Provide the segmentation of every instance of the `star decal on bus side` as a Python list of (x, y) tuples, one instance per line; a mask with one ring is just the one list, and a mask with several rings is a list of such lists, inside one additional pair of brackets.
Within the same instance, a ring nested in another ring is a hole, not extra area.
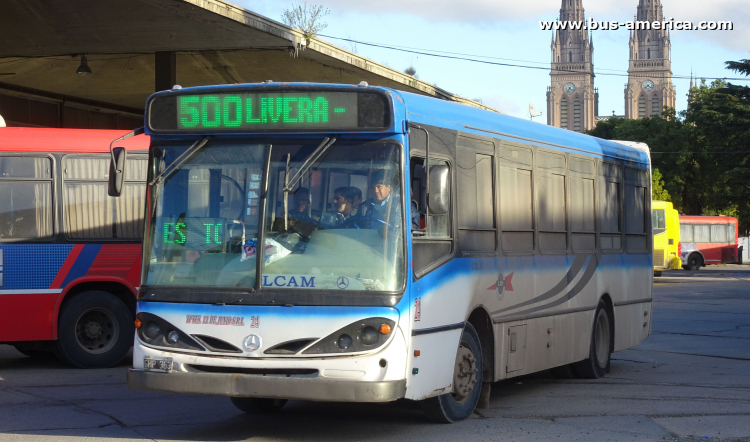
[(498, 279), (495, 283), (486, 290), (497, 290), (499, 294), (502, 294), (505, 290), (509, 291), (513, 291), (512, 279), (514, 272), (511, 272), (509, 275), (505, 276), (501, 273), (498, 275)]

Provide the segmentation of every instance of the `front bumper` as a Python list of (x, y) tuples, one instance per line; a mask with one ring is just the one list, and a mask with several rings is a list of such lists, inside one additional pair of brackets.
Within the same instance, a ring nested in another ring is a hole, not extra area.
[(154, 372), (136, 369), (130, 369), (126, 378), (130, 389), (195, 394), (216, 395), (238, 397), (250, 397), (342, 402), (390, 402), (404, 397), (406, 390), (406, 380), (378, 381), (354, 381), (337, 379), (303, 378), (223, 373), (163, 372)]

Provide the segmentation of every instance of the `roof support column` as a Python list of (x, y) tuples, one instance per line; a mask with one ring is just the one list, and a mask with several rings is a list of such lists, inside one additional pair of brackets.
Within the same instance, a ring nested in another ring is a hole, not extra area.
[(176, 78), (176, 52), (170, 51), (165, 51), (163, 52), (155, 52), (155, 92), (166, 90), (170, 90), (177, 83)]

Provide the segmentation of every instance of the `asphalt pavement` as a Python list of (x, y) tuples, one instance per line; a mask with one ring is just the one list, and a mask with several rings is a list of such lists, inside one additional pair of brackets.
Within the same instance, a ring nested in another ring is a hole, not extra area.
[(390, 404), (351, 404), (292, 401), (277, 415), (241, 414), (226, 398), (178, 395), (128, 390), (124, 382), (129, 360), (112, 369), (84, 370), (69, 368), (53, 359), (42, 360), (25, 357), (9, 346), (0, 345), (0, 441), (154, 440), (165, 441), (315, 440), (506, 441), (572, 440), (593, 441), (650, 441), (737, 440), (750, 441), (750, 265), (726, 269), (711, 268), (696, 272), (670, 271), (655, 279), (655, 288), (652, 335), (637, 347), (613, 354), (611, 373), (601, 380), (555, 380), (546, 372), (493, 384), (490, 408), (478, 410), (471, 419), (457, 424), (441, 425), (425, 421), (414, 402), (400, 401)]

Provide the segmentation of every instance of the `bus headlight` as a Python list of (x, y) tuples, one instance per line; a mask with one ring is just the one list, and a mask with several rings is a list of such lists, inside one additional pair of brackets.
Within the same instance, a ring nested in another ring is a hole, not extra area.
[(179, 335), (176, 331), (172, 330), (174, 331), (170, 331), (167, 337), (167, 341), (172, 344), (176, 344), (179, 340)]
[(346, 334), (341, 334), (337, 340), (337, 345), (340, 349), (345, 350), (352, 346), (353, 341), (351, 337), (350, 336)]
[(351, 353), (369, 351), (373, 350), (385, 344), (389, 340), (396, 322), (388, 318), (378, 317), (359, 320), (340, 329), (324, 338), (319, 340), (301, 353), (306, 355), (315, 354), (332, 354)]
[(177, 348), (189, 350), (202, 351), (206, 351), (206, 349), (191, 337), (160, 317), (146, 312), (140, 312), (137, 316), (145, 326), (137, 329), (137, 335), (142, 342), (157, 347)]

